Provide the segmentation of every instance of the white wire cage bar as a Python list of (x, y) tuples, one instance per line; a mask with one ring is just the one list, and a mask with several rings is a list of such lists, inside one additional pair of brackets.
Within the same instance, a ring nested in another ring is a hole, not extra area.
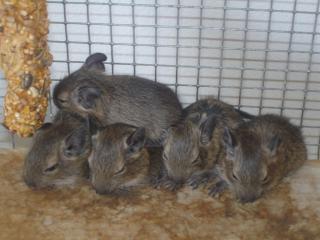
[[(51, 68), (53, 87), (62, 77), (79, 68), (88, 55), (95, 52), (105, 52), (108, 57), (106, 64), (108, 74), (129, 74), (141, 76), (167, 84), (176, 92), (184, 106), (208, 95), (214, 96), (252, 114), (275, 113), (289, 117), (293, 123), (302, 127), (308, 149), (309, 159), (320, 159), (320, 37), (319, 12), (320, 2), (316, 0), (145, 0), (71, 0), (67, 1), (47, 0), (50, 24), (49, 42), (54, 61)], [(9, 147), (13, 145), (19, 146), (24, 142), (2, 130), (1, 145)], [(51, 100), (48, 111), (48, 118), (52, 118), (56, 110)], [(0, 98), (2, 104), (4, 95), (5, 82), (2, 76)]]

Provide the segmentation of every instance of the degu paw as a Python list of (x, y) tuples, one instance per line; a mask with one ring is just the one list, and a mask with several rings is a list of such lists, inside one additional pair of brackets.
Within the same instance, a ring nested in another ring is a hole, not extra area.
[(192, 175), (187, 181), (187, 185), (189, 185), (193, 190), (198, 188), (200, 185), (208, 183), (209, 179), (209, 177), (205, 175)]
[(221, 180), (214, 184), (209, 188), (209, 190), (208, 194), (212, 197), (216, 197), (220, 195), (227, 187), (227, 183), (225, 181)]
[(180, 183), (168, 178), (161, 180), (161, 187), (163, 187), (165, 189), (172, 191), (176, 191), (182, 187), (182, 183)]

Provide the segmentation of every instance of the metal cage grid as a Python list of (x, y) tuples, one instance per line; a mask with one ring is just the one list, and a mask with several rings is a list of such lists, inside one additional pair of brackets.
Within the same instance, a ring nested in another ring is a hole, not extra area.
[[(88, 54), (99, 51), (107, 53), (107, 72), (112, 74), (125, 73), (142, 76), (165, 83), (177, 92), (183, 104), (188, 104), (207, 95), (212, 95), (253, 114), (276, 113), (287, 116), (296, 124), (302, 127), (309, 153), (309, 159), (320, 159), (320, 71), (318, 67), (320, 63), (320, 42), (319, 13), (320, 1), (314, 0), (178, 0), (120, 0), (116, 1), (88, 0), (47, 0), (49, 12), (50, 26), (49, 42), (54, 58), (52, 69), (52, 78), (54, 83), (80, 66)], [(48, 117), (52, 117), (56, 109), (50, 100)]]

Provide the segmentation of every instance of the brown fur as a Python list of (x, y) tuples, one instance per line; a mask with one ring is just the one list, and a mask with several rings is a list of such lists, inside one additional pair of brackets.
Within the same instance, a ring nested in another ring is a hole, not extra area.
[[(91, 183), (98, 194), (118, 194), (127, 193), (130, 189), (150, 183), (152, 177), (156, 177), (157, 174), (151, 173), (151, 163), (156, 162), (160, 162), (160, 159), (156, 160), (161, 156), (159, 150), (153, 149), (149, 151), (144, 147), (145, 138), (144, 129), (142, 128), (137, 128), (126, 124), (119, 123), (108, 126), (97, 134), (92, 153), (89, 159), (89, 163), (91, 174)], [(150, 156), (152, 157), (152, 161), (150, 160)]]
[(89, 155), (91, 150), (91, 142), (90, 135), (86, 120), (77, 115), (63, 111), (59, 111), (56, 116), (53, 123), (47, 123), (36, 132), (32, 146), (25, 159), (24, 165), (23, 178), (27, 185), (33, 188), (40, 188), (74, 184), (81, 181), (88, 176), (89, 171), (87, 161)]
[(163, 157), (167, 175), (160, 184), (173, 191), (183, 185), (182, 184), (186, 182), (194, 188), (198, 187), (199, 184), (204, 183), (216, 175), (212, 170), (216, 161), (220, 143), (221, 130), (224, 125), (234, 129), (243, 120), (240, 114), (230, 105), (212, 98), (208, 98), (194, 103), (184, 109), (184, 121), (176, 126), (170, 128), (165, 136)]
[[(60, 83), (56, 85), (53, 95), (55, 104), (60, 108), (67, 109), (70, 111), (74, 111), (84, 116), (88, 115), (94, 119), (98, 125), (103, 126), (120, 122), (139, 127), (144, 127), (149, 138), (155, 141), (159, 139), (162, 129), (165, 129), (176, 123), (181, 117), (182, 107), (175, 93), (169, 88), (163, 84), (154, 82), (143, 78), (131, 76), (107, 76), (95, 68), (95, 64), (88, 66), (85, 64), (82, 68), (63, 79)], [(101, 64), (101, 62), (97, 62), (96, 64)]]
[(242, 123), (240, 126), (233, 130), (226, 129), (220, 138), (223, 139), (217, 167), (220, 177), (226, 184), (220, 182), (218, 188), (215, 184), (210, 190), (212, 195), (222, 191), (224, 187), (228, 186), (238, 200), (242, 202), (251, 202), (260, 197), (263, 193), (276, 185), (288, 174), (296, 170), (304, 163), (307, 158), (307, 152), (300, 129), (290, 123), (288, 119), (278, 116), (269, 114), (260, 116), (250, 122)]

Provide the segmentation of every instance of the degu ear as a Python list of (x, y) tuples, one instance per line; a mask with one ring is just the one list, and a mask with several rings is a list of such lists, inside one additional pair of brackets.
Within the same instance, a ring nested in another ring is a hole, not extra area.
[(39, 133), (41, 132), (48, 129), (53, 126), (53, 123), (49, 122), (45, 122), (47, 123), (43, 123), (42, 126), (35, 130), (35, 132), (33, 136), (35, 137), (39, 135), (37, 134), (41, 134)]
[(41, 127), (37, 129), (37, 131), (44, 130), (48, 129), (49, 128), (54, 124), (50, 122), (45, 122), (47, 123), (43, 123)]
[(84, 128), (80, 128), (75, 130), (72, 133), (64, 139), (63, 148), (63, 154), (67, 157), (69, 158), (76, 157), (82, 154), (86, 149), (86, 145), (88, 144), (90, 136), (89, 137), (89, 132)]
[(102, 53), (95, 53), (91, 55), (85, 60), (85, 62), (83, 66), (84, 67), (91, 70), (95, 70), (103, 72), (105, 71), (104, 61), (108, 60), (107, 59), (106, 55)]
[(86, 86), (78, 89), (78, 102), (83, 108), (87, 109), (91, 109), (95, 107), (96, 105), (96, 101), (102, 94), (100, 89), (96, 87), (92, 87)]
[(145, 128), (139, 127), (141, 128), (138, 128), (128, 137), (126, 141), (127, 147), (129, 153), (135, 153), (141, 150), (144, 146), (146, 139)]
[(234, 154), (234, 149), (237, 144), (236, 140), (233, 134), (229, 129), (228, 127), (224, 127), (224, 131), (222, 139), (223, 146), (224, 145), (227, 152), (228, 153), (232, 155)]
[(217, 118), (215, 114), (212, 114), (208, 116), (200, 126), (200, 130), (201, 132), (200, 136), (200, 140), (202, 144), (207, 144), (211, 141), (213, 134), (215, 128), (217, 124)]
[(94, 134), (91, 136), (91, 138), (92, 146), (95, 147), (97, 145), (99, 133), (98, 132)]
[(267, 151), (268, 151), (270, 156), (272, 157), (275, 156), (276, 153), (279, 145), (280, 145), (281, 141), (280, 137), (277, 135), (274, 136), (267, 142), (266, 147)]
[(97, 135), (99, 128), (99, 127), (93, 117), (89, 115), (90, 116), (87, 116), (85, 120), (86, 122), (86, 126), (89, 131), (90, 135), (93, 136), (93, 135)]
[(191, 113), (191, 114), (187, 116), (187, 120), (188, 120), (194, 124), (199, 125), (201, 121), (201, 114), (198, 112), (194, 112), (196, 113)]
[(167, 129), (162, 129), (161, 132), (159, 140), (160, 145), (163, 146), (171, 133), (172, 129), (171, 127)]

